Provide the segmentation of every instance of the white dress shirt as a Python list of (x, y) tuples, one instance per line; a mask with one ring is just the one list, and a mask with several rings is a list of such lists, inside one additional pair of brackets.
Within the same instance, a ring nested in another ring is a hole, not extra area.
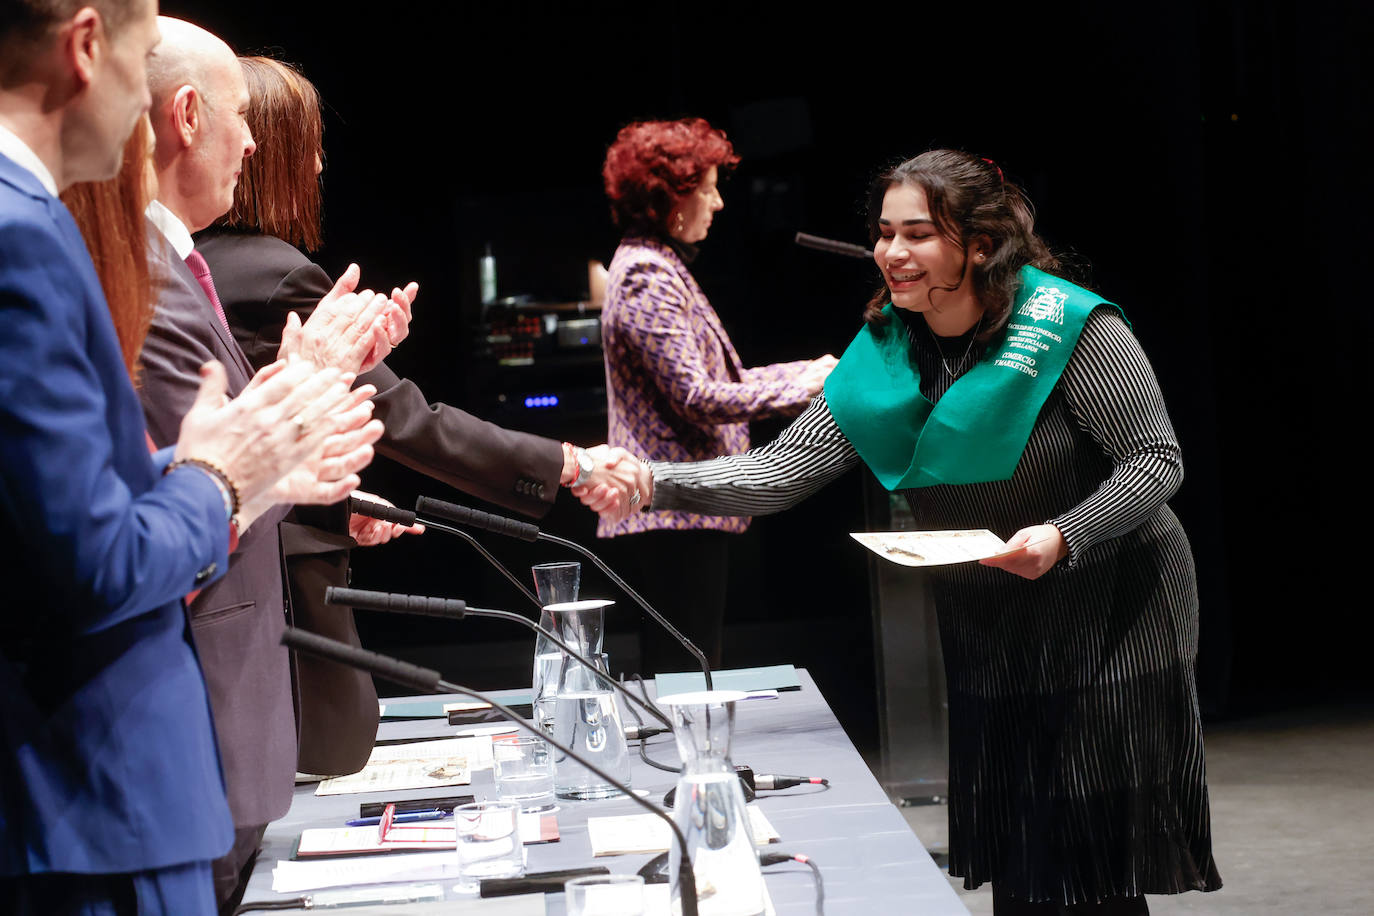
[(32, 173), (52, 196), (58, 196), (58, 191), (52, 174), (34, 151), (21, 139), (4, 125), (0, 125), (0, 152), (21, 167)]
[(194, 243), (190, 232), (182, 221), (171, 211), (156, 199), (148, 204), (144, 214), (162, 233), (173, 247), (179, 257), (184, 261), (194, 249)]

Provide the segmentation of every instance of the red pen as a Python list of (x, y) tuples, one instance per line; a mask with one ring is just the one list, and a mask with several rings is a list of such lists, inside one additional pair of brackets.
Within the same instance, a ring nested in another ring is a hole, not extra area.
[(379, 833), (378, 843), (384, 843), (388, 832), (392, 825), (395, 814), (395, 807), (394, 803), (388, 803), (384, 810), (378, 825)]

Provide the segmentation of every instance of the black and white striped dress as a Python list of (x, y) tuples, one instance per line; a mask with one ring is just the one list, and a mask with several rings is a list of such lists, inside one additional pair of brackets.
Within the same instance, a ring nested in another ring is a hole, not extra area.
[[(1034, 582), (976, 563), (943, 568), (933, 576), (950, 702), (950, 870), (972, 888), (990, 880), (1019, 900), (1077, 903), (1119, 896), (1217, 889), (1222, 885), (1211, 855), (1209, 807), (1194, 672), (1199, 627), (1195, 574), (1188, 540), (1166, 501), (1183, 478), (1179, 450), (1155, 377), (1136, 340), (1114, 309), (1094, 310), (1060, 380), (1042, 410), (1014, 475), (1006, 481), (905, 491), (918, 524), (923, 529), (989, 528), (1006, 539), (1023, 527), (1051, 522), (1061, 530), (1070, 556)], [(654, 464), (654, 507), (723, 514), (763, 515), (791, 506), (861, 461), (820, 397), (774, 442), (743, 455), (687, 464)], [(904, 315), (927, 399), (936, 402), (952, 383), (922, 318)], [(941, 341), (946, 354), (964, 354), (967, 337)]]

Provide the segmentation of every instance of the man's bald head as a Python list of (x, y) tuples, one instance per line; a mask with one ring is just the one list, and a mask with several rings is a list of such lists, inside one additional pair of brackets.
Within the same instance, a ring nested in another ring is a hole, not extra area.
[(202, 28), (186, 21), (166, 16), (158, 16), (162, 40), (148, 61), (149, 86), (155, 109), (160, 108), (181, 86), (190, 85), (203, 94), (207, 93), (216, 67), (227, 64), (237, 66), (236, 58), (231, 48), (221, 39)]
[(160, 185), (159, 199), (194, 232), (203, 229), (230, 209), (243, 158), (253, 153), (254, 145), (245, 122), (249, 99), (243, 73), (233, 52), (220, 38), (191, 23), (168, 17), (158, 17), (163, 39), (149, 61), (148, 69), (152, 103), (151, 118), (155, 136), (155, 163)]

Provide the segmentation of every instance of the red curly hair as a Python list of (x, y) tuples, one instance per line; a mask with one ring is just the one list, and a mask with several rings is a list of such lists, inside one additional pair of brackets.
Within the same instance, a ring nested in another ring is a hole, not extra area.
[(603, 170), (605, 188), (616, 224), (626, 232), (649, 231), (665, 235), (667, 219), (676, 205), (699, 186), (710, 168), (731, 169), (740, 161), (724, 132), (700, 118), (688, 118), (675, 121), (644, 121), (630, 124), (620, 130), (615, 141), (608, 149)]

